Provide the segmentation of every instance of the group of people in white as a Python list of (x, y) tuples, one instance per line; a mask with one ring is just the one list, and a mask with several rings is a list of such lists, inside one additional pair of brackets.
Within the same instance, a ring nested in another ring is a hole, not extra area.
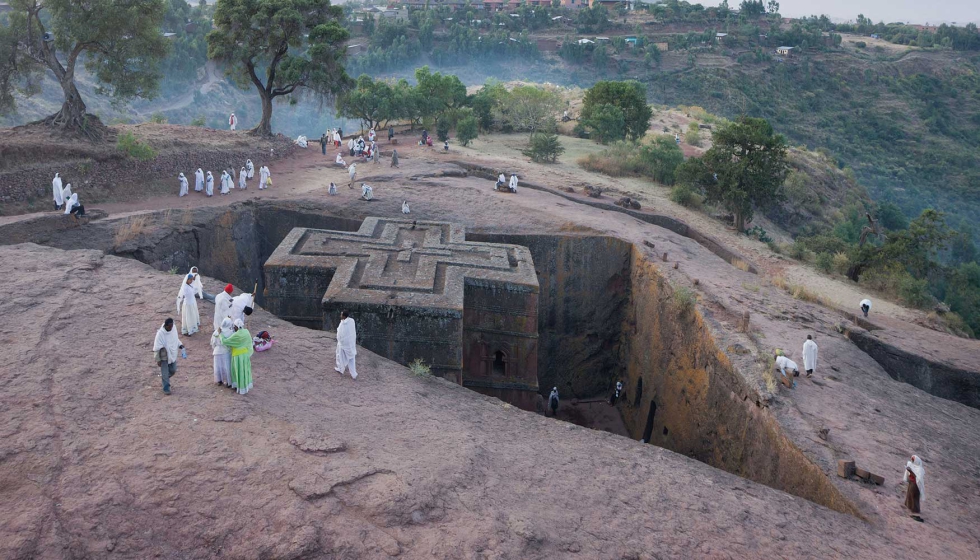
[(52, 182), (53, 198), (55, 210), (59, 210), (64, 209), (64, 214), (82, 218), (85, 214), (84, 206), (79, 201), (78, 194), (73, 192), (71, 183), (64, 185), (59, 173), (56, 173)]
[[(253, 312), (255, 293), (243, 293), (233, 297), (233, 284), (227, 284), (221, 292), (212, 296), (204, 291), (198, 268), (193, 266), (187, 275), (183, 276), (176, 300), (177, 316), (180, 320), (179, 333), (189, 337), (201, 330), (201, 318), (197, 300), (206, 300), (214, 303), (213, 328), (210, 343), (212, 349), (214, 382), (219, 385), (231, 388), (239, 394), (245, 394), (254, 387), (250, 359), (254, 351), (263, 351), (271, 348), (273, 341), (266, 332), (253, 337), (244, 324)], [(179, 337), (177, 328), (172, 318), (168, 318), (158, 330), (154, 341), (153, 352), (161, 373), (163, 393), (171, 395), (170, 378), (176, 373), (178, 357), (186, 359), (187, 355), (185, 348)], [(344, 311), (337, 332), (336, 364), (335, 369), (342, 374), (348, 370), (352, 378), (356, 379), (356, 333), (354, 320)]]
[[(215, 178), (211, 171), (204, 172), (200, 167), (195, 172), (194, 192), (203, 192), (208, 197), (214, 196)], [(255, 178), (255, 167), (251, 159), (248, 159), (237, 174), (237, 189), (246, 190), (248, 185), (248, 180)], [(219, 180), (219, 194), (229, 194), (236, 186), (236, 171), (232, 168), (223, 170)], [(261, 190), (272, 187), (271, 172), (267, 166), (261, 166), (259, 170), (259, 183), (258, 188)], [(189, 180), (182, 171), (178, 176), (179, 184), (179, 198), (189, 194)]]
[(495, 184), (495, 190), (502, 191), (507, 191), (513, 193), (517, 193), (518, 181), (516, 174), (511, 174), (510, 180), (508, 182), (504, 173), (500, 173)]

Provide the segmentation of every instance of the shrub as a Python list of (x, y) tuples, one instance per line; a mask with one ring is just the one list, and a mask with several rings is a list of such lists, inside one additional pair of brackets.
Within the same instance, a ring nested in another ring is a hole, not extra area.
[(419, 377), (431, 377), (431, 370), (430, 366), (426, 365), (419, 357), (411, 362), (408, 367), (411, 373)]
[(449, 139), (450, 123), (448, 118), (440, 118), (438, 122), (436, 127), (436, 131), (437, 137), (439, 141), (443, 142)]
[(925, 308), (931, 305), (934, 300), (929, 292), (927, 279), (916, 279), (909, 275), (906, 275), (898, 281), (898, 294), (901, 300), (908, 305), (917, 308)]
[(149, 120), (153, 123), (158, 124), (165, 124), (168, 122), (166, 117), (160, 112), (156, 112), (151, 115)]
[(456, 127), (457, 139), (461, 145), (468, 146), (471, 141), (477, 138), (478, 132), (478, 122), (475, 116), (469, 116), (460, 120)]
[(863, 49), (867, 47), (867, 43), (863, 41), (859, 41), (855, 43), (857, 48)]
[(734, 258), (731, 262), (732, 266), (740, 270), (747, 272), (749, 271), (750, 267), (748, 263), (738, 258)]
[(679, 309), (681, 315), (685, 314), (693, 310), (697, 300), (697, 296), (694, 291), (686, 287), (680, 287), (675, 289), (673, 296), (674, 303)]
[(839, 274), (846, 274), (846, 273), (850, 267), (850, 260), (846, 252), (839, 252), (834, 254), (833, 259), (833, 270)]
[(599, 154), (589, 154), (578, 161), (583, 168), (613, 176), (634, 176), (645, 177), (667, 185), (675, 184), (677, 167), (683, 162), (683, 155), (679, 147), (667, 137), (658, 137), (649, 145), (642, 145), (630, 142), (618, 142)]
[(205, 116), (201, 115), (191, 120), (190, 124), (191, 126), (204, 127), (206, 124), (206, 120)]
[(700, 209), (703, 204), (703, 198), (690, 185), (684, 184), (677, 184), (671, 189), (669, 197), (672, 201), (683, 206), (694, 209)]
[(755, 238), (762, 242), (767, 244), (772, 251), (778, 254), (781, 253), (781, 249), (768, 234), (766, 230), (760, 226), (756, 225), (744, 232), (748, 237)]
[(527, 148), (521, 152), (533, 161), (540, 163), (555, 163), (557, 159), (565, 150), (556, 134), (543, 132), (536, 132), (531, 135)]
[(834, 268), (834, 257), (830, 253), (822, 252), (821, 253), (817, 253), (815, 263), (818, 270), (828, 274), (833, 272)]
[(697, 129), (690, 129), (685, 135), (685, 142), (690, 145), (699, 147), (702, 145), (700, 133)]
[(807, 261), (809, 256), (812, 254), (807, 248), (805, 243), (801, 240), (797, 240), (791, 245), (790, 245), (787, 253), (791, 258), (802, 261)]
[(117, 149), (123, 152), (129, 157), (143, 161), (153, 159), (156, 155), (155, 151), (148, 145), (140, 142), (132, 132), (125, 132), (119, 135), (117, 142)]

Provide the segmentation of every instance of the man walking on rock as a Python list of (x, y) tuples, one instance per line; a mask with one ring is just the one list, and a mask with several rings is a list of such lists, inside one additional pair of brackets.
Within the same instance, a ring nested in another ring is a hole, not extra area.
[(355, 365), (356, 347), (356, 330), (354, 320), (348, 316), (347, 310), (341, 313), (342, 319), (337, 329), (336, 363), (335, 370), (343, 376), (345, 370), (349, 369), (352, 379), (357, 379), (357, 374)]
[(184, 347), (180, 341), (172, 318), (167, 318), (163, 325), (157, 331), (153, 347), (154, 355), (158, 365), (161, 369), (161, 377), (164, 395), (171, 395), (170, 378), (177, 372), (177, 365), (178, 351), (181, 351), (181, 355), (186, 358)]

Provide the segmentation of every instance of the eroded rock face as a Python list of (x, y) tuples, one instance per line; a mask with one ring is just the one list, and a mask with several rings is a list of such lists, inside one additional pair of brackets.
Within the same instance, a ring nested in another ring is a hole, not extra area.
[[(149, 347), (155, 331), (172, 310), (175, 277), (130, 260), (91, 251), (64, 251), (31, 245), (0, 247), (0, 273), (6, 279), (0, 305), (5, 342), (0, 380), (0, 482), (0, 557), (169, 557), (316, 558), (320, 557), (563, 558), (576, 554), (592, 558), (704, 555), (900, 558), (908, 549), (881, 529), (667, 451), (523, 412), (439, 379), (418, 379), (396, 364), (362, 350), (357, 382), (334, 374), (329, 367), (335, 344), (329, 333), (295, 327), (259, 309), (250, 319), (250, 326), (275, 333), (275, 349), (254, 355), (255, 389), (243, 397), (214, 385), (207, 334), (183, 338), (190, 358), (180, 361), (171, 397), (163, 397)], [(213, 292), (218, 282), (205, 278), (205, 288)]]

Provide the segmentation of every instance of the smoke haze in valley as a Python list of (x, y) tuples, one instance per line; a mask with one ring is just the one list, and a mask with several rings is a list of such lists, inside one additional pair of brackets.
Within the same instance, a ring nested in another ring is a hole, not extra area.
[[(955, 23), (961, 26), (971, 22), (980, 22), (980, 0), (941, 0), (930, 2), (919, 0), (779, 0), (780, 12), (784, 17), (799, 17), (824, 14), (836, 21), (854, 20), (858, 14), (862, 14), (876, 22), (902, 22), (916, 24), (927, 24)], [(729, 0), (729, 5), (733, 8), (738, 8), (741, 0)], [(721, 0), (704, 2), (705, 5), (719, 5)]]

